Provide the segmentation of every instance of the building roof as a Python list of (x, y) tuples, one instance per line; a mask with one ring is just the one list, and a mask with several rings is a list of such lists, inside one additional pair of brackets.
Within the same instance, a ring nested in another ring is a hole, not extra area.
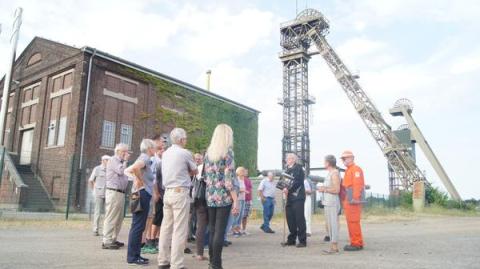
[(95, 57), (99, 57), (125, 66), (142, 72), (172, 83), (209, 97), (217, 99), (251, 112), (256, 113), (260, 113), (260, 111), (237, 102), (219, 95), (203, 89), (191, 84), (169, 76), (151, 69), (145, 67), (121, 58), (91, 47), (85, 46), (81, 50), (88, 53), (92, 55), (95, 53)]

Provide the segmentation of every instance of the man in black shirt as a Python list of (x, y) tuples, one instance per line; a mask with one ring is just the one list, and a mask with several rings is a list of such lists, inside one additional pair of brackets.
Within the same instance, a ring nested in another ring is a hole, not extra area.
[(296, 246), (299, 248), (306, 247), (306, 241), (307, 237), (306, 232), (306, 222), (304, 214), (305, 192), (304, 181), (305, 177), (305, 173), (301, 165), (297, 163), (298, 158), (295, 154), (289, 153), (286, 157), (287, 169), (285, 172), (294, 178), (290, 187), (283, 190), (287, 196), (286, 209), (286, 215), (289, 232), (288, 238), (286, 242), (282, 242), (282, 246), (295, 246), (297, 237), (299, 242)]

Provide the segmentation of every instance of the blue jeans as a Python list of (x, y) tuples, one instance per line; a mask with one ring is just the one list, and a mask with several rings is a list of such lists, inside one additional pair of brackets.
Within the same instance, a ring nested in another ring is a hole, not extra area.
[(131, 227), (129, 232), (128, 245), (127, 258), (127, 262), (133, 262), (139, 258), (141, 251), (142, 235), (145, 229), (150, 206), (151, 195), (143, 189), (140, 192), (140, 200), (141, 206), (143, 210), (139, 212), (133, 214)]
[(233, 218), (232, 214), (229, 214), (226, 228), (224, 234), (224, 241), (227, 241), (227, 236), (228, 232), (232, 229), (234, 217)]
[(238, 204), (239, 214), (237, 216), (233, 216), (233, 227), (240, 227), (243, 218), (245, 205), (245, 200), (238, 200), (239, 206)]
[(263, 219), (264, 221), (261, 227), (263, 230), (271, 228), (270, 227), (270, 222), (273, 216), (274, 211), (275, 201), (273, 197), (266, 197), (264, 202), (263, 203)]

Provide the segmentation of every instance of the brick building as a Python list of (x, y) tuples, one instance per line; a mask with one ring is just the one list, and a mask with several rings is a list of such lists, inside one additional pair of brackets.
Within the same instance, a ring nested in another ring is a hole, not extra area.
[[(197, 126), (190, 136), (197, 137), (190, 146), (192, 150), (204, 147), (215, 124), (223, 122), (230, 124), (241, 139), (248, 139), (249, 143), (242, 147), (237, 158), (252, 170), (256, 169), (257, 145), (258, 111), (176, 79), (89, 47), (77, 48), (36, 37), (25, 49), (15, 62), (9, 98), (4, 141), (5, 154), (0, 187), (0, 207), (27, 210), (63, 210), (68, 202), (79, 210), (86, 210), (89, 199), (86, 178), (104, 153), (112, 156), (114, 147), (118, 142), (128, 143), (135, 159), (138, 155), (140, 139), (158, 134), (167, 134), (175, 126)], [(215, 111), (209, 122), (199, 127), (192, 120), (195, 114), (207, 115), (207, 110)], [(202, 100), (205, 107), (201, 108), (197, 99)], [(3, 79), (0, 84), (3, 89)]]

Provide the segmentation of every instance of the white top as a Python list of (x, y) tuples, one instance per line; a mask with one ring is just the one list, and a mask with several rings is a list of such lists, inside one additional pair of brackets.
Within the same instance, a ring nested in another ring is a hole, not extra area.
[[(339, 194), (334, 194), (326, 192), (324, 194), (323, 205), (326, 206), (340, 206)], [(328, 188), (332, 187), (333, 183), (331, 177), (335, 174), (336, 174), (340, 177), (338, 170), (334, 170), (328, 174), (325, 179), (324, 186)]]
[(166, 150), (162, 156), (162, 173), (163, 185), (166, 189), (171, 188), (181, 187), (185, 187), (189, 188), (191, 185), (190, 171), (195, 170), (197, 167), (195, 163), (191, 152), (175, 144), (174, 144)]
[(245, 191), (241, 192), (239, 190), (238, 200), (245, 200), (246, 193), (245, 192), (246, 188), (244, 179), (242, 179), (238, 178), (239, 188), (239, 189), (243, 189)]
[(258, 191), (262, 191), (264, 197), (269, 197), (274, 198), (275, 196), (276, 184), (273, 179), (271, 182), (267, 177), (263, 179), (259, 185), (258, 190)]

